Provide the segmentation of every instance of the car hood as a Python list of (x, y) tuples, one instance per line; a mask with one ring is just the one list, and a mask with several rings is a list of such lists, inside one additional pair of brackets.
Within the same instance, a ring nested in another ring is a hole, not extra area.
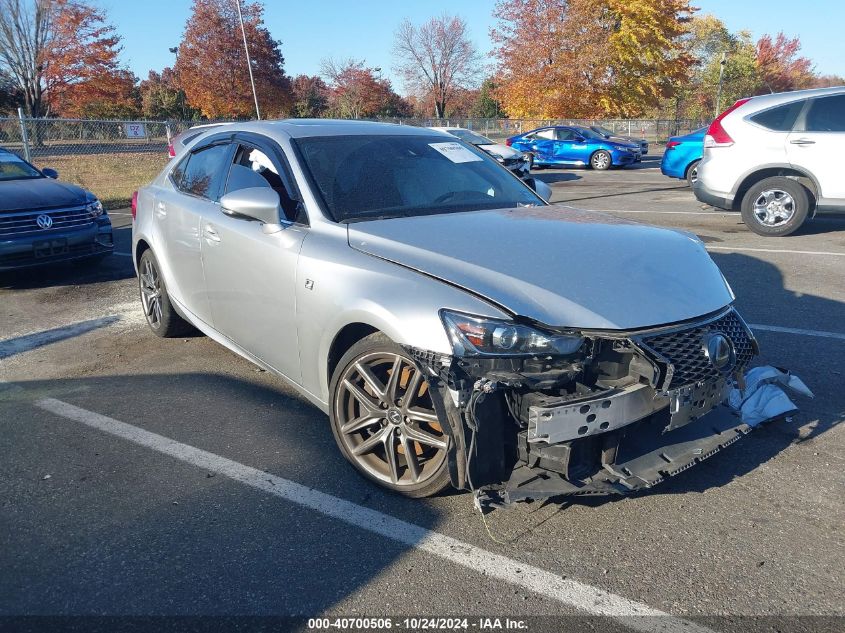
[(486, 144), (478, 146), (487, 152), (501, 157), (505, 159), (516, 158), (522, 155), (522, 152), (503, 144)]
[(700, 240), (690, 234), (636, 223), (600, 213), (555, 205), (541, 207), (458, 213), (357, 222), (348, 226), (348, 242), (353, 249), (411, 268), (484, 297), (513, 313), (548, 325), (588, 329), (631, 330), (691, 319), (717, 310), (734, 300), (729, 287)]
[(7, 181), (0, 181), (0, 212), (9, 211), (37, 210), (84, 204), (90, 198), (85, 190), (77, 186), (61, 182), (48, 178), (31, 179)]

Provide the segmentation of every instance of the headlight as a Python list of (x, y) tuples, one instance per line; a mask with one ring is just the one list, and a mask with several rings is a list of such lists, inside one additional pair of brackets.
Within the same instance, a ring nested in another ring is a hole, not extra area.
[(442, 310), (441, 315), (455, 355), (501, 355), (514, 356), (518, 355), (571, 354), (579, 350), (584, 340), (582, 336), (552, 334), (527, 326), (507, 321), (491, 319)]
[(94, 200), (93, 202), (89, 202), (86, 206), (86, 210), (91, 213), (93, 217), (97, 217), (103, 214), (104, 210), (102, 204), (99, 200)]

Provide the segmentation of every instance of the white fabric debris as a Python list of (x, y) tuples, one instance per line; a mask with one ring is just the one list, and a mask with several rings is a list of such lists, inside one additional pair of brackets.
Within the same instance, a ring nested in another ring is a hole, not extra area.
[(743, 422), (753, 427), (763, 422), (780, 416), (791, 415), (799, 410), (788, 395), (800, 395), (813, 398), (813, 394), (801, 379), (787, 371), (771, 366), (754, 367), (747, 371), (744, 376), (745, 388), (741, 389), (735, 385), (731, 388), (727, 402), (734, 410), (739, 412)]

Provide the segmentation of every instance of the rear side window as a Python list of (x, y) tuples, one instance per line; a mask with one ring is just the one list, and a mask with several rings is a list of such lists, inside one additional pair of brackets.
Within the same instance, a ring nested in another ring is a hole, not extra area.
[(228, 165), (226, 161), (230, 148), (229, 144), (223, 144), (209, 147), (191, 153), (185, 166), (181, 163), (173, 172), (173, 177), (179, 189), (183, 192), (215, 201), (219, 200), (221, 186), (228, 172)]
[(750, 117), (752, 121), (770, 130), (777, 131), (791, 131), (800, 112), (806, 101), (801, 100), (772, 108), (756, 114)]
[(805, 130), (809, 132), (841, 132), (845, 131), (845, 95), (837, 95), (835, 96), (823, 97), (813, 100), (806, 118)]
[(555, 130), (552, 128), (546, 128), (535, 133), (535, 138), (551, 139), (550, 140), (555, 138)]

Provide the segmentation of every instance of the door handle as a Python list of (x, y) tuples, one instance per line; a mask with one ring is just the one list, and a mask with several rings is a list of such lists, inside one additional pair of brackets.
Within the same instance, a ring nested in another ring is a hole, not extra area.
[(815, 141), (814, 141), (810, 139), (802, 138), (798, 138), (800, 139), (791, 140), (790, 143), (796, 145), (810, 145), (815, 144)]
[(205, 238), (209, 241), (216, 242), (220, 242), (221, 238), (214, 227), (210, 225), (206, 225), (204, 229)]

